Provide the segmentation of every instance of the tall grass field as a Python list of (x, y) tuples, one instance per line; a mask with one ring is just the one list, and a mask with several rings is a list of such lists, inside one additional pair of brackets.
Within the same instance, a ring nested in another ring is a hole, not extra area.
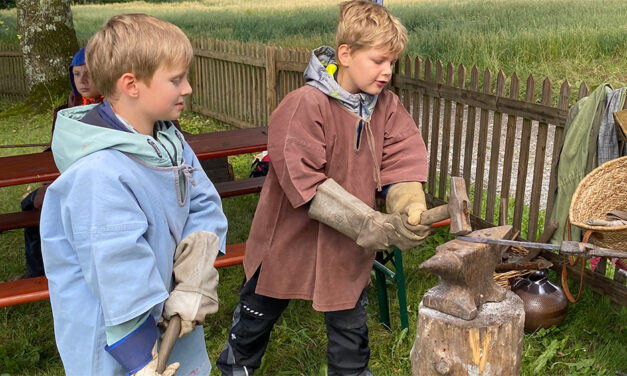
[[(547, 76), (554, 80), (568, 79), (573, 83), (583, 80), (593, 87), (607, 81), (618, 87), (627, 84), (627, 2), (620, 0), (401, 0), (384, 0), (384, 4), (404, 23), (409, 33), (408, 52), (414, 56), (464, 64), (469, 67), (475, 64), (482, 69), (503, 70), (508, 76), (515, 72), (523, 78), (532, 73), (537, 77)], [(172, 22), (180, 27), (190, 36), (208, 36), (216, 38), (294, 47), (314, 48), (322, 44), (333, 44), (338, 1), (322, 0), (314, 2), (279, 0), (260, 2), (253, 0), (202, 0), (194, 2), (169, 2), (158, 4), (138, 2), (98, 5), (73, 5), (74, 22), (79, 38), (88, 39), (109, 16), (124, 12), (145, 12)], [(16, 10), (0, 10), (0, 43), (18, 43), (16, 28)]]
[[(568, 78), (572, 84), (583, 81), (592, 86), (609, 81), (614, 87), (627, 86), (627, 0), (522, 1), (490, 0), (384, 0), (384, 4), (403, 21), (409, 32), (408, 52), (414, 56), (504, 71), (509, 76), (516, 71), (520, 76), (549, 77), (555, 82)], [(300, 2), (292, 0), (202, 0), (193, 2), (165, 2), (157, 4), (140, 2), (72, 6), (74, 24), (79, 38), (88, 39), (109, 16), (129, 12), (145, 12), (179, 25), (190, 37), (200, 36), (293, 47), (313, 48), (323, 44), (332, 45), (339, 1)], [(619, 372), (627, 373), (627, 308), (614, 305), (606, 298), (585, 289), (582, 301), (570, 305), (565, 322), (560, 326), (525, 334), (522, 357), (522, 375), (614, 376)], [(392, 328), (388, 330), (379, 324), (376, 288), (371, 285), (368, 305), (371, 354), (370, 367), (375, 375), (412, 375), (409, 354), (415, 337), (418, 306), (424, 293), (437, 283), (437, 278), (420, 270), (418, 265), (433, 255), (436, 246), (452, 238), (446, 231), (438, 231), (418, 248), (406, 251), (403, 257), (411, 327), (401, 331), (395, 285), (389, 281)], [(0, 308), (0, 376), (31, 375), (64, 375), (63, 368), (56, 348), (49, 301)], [(313, 311), (310, 302), (294, 300), (276, 325), (259, 374), (273, 376), (326, 375), (326, 337), (323, 314)], [(22, 102), (15, 99), (0, 99), (0, 145), (50, 142), (51, 111), (40, 114), (5, 111)], [(220, 310), (208, 319), (205, 328), (207, 349), (213, 362), (224, 346), (243, 276), (242, 266), (220, 269)], [(246, 239), (259, 195), (248, 195), (222, 200), (229, 222), (228, 243), (238, 243)], [(0, 232), (0, 282), (25, 273), (23, 230)], [(34, 184), (0, 188), (0, 213), (20, 211), (20, 199), (38, 186)], [(193, 133), (224, 130), (232, 127), (193, 113), (185, 113), (181, 119), (182, 128)], [(0, 10), (0, 44), (18, 44), (15, 9)], [(229, 157), (237, 178), (248, 177), (252, 155)], [(0, 149), (0, 156), (39, 152), (41, 148)], [(551, 272), (551, 279), (557, 283), (558, 277)], [(570, 290), (576, 290), (577, 284), (572, 282)], [(59, 104), (64, 98), (54, 98)]]

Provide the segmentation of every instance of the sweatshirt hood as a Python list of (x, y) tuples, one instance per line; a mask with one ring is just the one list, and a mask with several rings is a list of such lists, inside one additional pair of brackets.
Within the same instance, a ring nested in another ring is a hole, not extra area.
[(327, 69), (330, 65), (337, 64), (335, 58), (335, 53), (334, 49), (328, 46), (322, 46), (312, 51), (311, 57), (307, 67), (304, 73), (304, 77), (306, 84), (315, 87), (328, 96), (337, 100), (345, 107), (352, 112), (358, 115), (364, 120), (368, 119), (376, 104), (378, 96), (365, 93), (353, 94), (348, 92), (339, 85), (334, 77)]
[(58, 112), (57, 119), (52, 141), (52, 147), (55, 163), (61, 173), (68, 169), (73, 163), (84, 156), (103, 149), (115, 149), (130, 155), (149, 165), (157, 167), (167, 167), (178, 166), (183, 163), (183, 137), (169, 121), (159, 121), (156, 125), (155, 137), (111, 128), (111, 126), (98, 115), (98, 108), (101, 104), (67, 108)]

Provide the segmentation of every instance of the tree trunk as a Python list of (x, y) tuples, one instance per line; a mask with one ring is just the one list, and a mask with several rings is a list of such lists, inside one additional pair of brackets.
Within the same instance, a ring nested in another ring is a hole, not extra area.
[(74, 54), (78, 51), (79, 47), (73, 24), (70, 0), (18, 0), (16, 4), (18, 9), (17, 27), (20, 38), (21, 49), (24, 57), (25, 71), (27, 83), (31, 89), (31, 95), (38, 87), (45, 86), (49, 96), (59, 92), (65, 80), (63, 91), (67, 92), (69, 86), (68, 67)]
[(420, 303), (416, 338), (410, 356), (413, 376), (440, 376), (444, 375), (465, 376), (520, 376), (523, 336), (524, 338), (524, 306), (522, 300), (515, 294), (508, 290), (505, 300), (497, 303), (484, 303), (475, 319), (467, 321), (424, 306)]

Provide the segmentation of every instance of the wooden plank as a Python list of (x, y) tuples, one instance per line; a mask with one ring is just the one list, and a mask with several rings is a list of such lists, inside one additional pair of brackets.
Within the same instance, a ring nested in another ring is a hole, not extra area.
[[(546, 209), (545, 220), (546, 224), (551, 217), (554, 202), (557, 184), (557, 164), (564, 140), (564, 127), (558, 127), (554, 127), (553, 146), (551, 169), (548, 189)], [(565, 79), (560, 88), (560, 92), (558, 104), (558, 109), (568, 110), (571, 91), (569, 82)]]
[[(507, 124), (506, 138), (502, 176), (501, 183), (501, 198), (506, 199), (506, 203), (508, 206), (510, 194), (511, 179), (513, 168), (513, 157), (515, 141), (517, 117), (513, 115), (508, 115)], [(510, 91), (509, 98), (516, 100), (519, 98), (519, 78), (515, 72), (510, 79)], [(501, 216), (498, 223), (508, 224), (508, 208), (502, 208), (499, 212)]]
[(267, 104), (266, 109), (268, 117), (277, 106), (277, 77), (276, 54), (276, 47), (266, 46), (265, 48), (266, 60), (265, 64), (266, 74), (266, 102)]
[(627, 288), (625, 285), (625, 283), (627, 279), (627, 272), (623, 271), (617, 264), (614, 269), (614, 281), (625, 287), (625, 291)]
[[(485, 171), (485, 165), (487, 138), (489, 117), (490, 115), (488, 110), (482, 107), (480, 115), (480, 123), (476, 166), (474, 187), (473, 214), (479, 217), (483, 217), (481, 215), (483, 196), (484, 175)], [(483, 93), (490, 94), (491, 92), (491, 87), (492, 75), (489, 69), (484, 70), (483, 83)], [(493, 222), (488, 219), (486, 217), (487, 222)]]
[[(31, 278), (8, 282), (0, 282), (0, 307), (4, 307), (48, 299), (49, 298), (48, 281), (44, 275), (40, 277)], [(245, 254), (245, 242), (226, 245), (226, 254), (216, 258), (214, 265), (216, 269), (231, 266), (242, 264)]]
[(398, 76), (394, 82), (400, 89), (409, 88), (419, 92), (444, 99), (450, 99), (456, 101), (461, 101), (467, 105), (527, 118), (534, 121), (540, 121), (561, 126), (564, 126), (568, 112), (554, 107), (541, 105), (533, 102), (529, 103), (502, 97), (498, 98), (494, 95), (482, 93), (475, 93), (467, 89), (466, 90), (454, 87), (449, 87), (445, 85), (439, 85), (411, 77)]
[[(423, 101), (422, 110), (422, 134), (423, 140), (428, 150), (431, 146), (429, 138), (429, 128), (431, 105), (431, 100), (430, 96), (426, 94), (422, 94)], [(432, 76), (431, 67), (431, 60), (427, 59), (425, 62), (424, 73), (424, 78), (427, 82), (433, 80)], [(431, 164), (431, 160), (429, 163)]]
[[(412, 116), (415, 124), (420, 130), (420, 106), (422, 98), (420, 94), (416, 92), (412, 92), (413, 105), (412, 112)], [(414, 77), (419, 78), (422, 67), (422, 61), (420, 57), (416, 57), (414, 61), (414, 71), (413, 73)]]
[[(451, 176), (460, 176), (461, 167), (460, 169), (461, 154), (462, 134), (464, 124), (464, 104), (460, 102), (456, 102), (455, 107), (455, 123), (453, 147), (453, 154), (451, 168)], [(466, 73), (466, 69), (464, 65), (460, 64), (458, 68), (458, 73), (457, 84), (459, 88), (464, 89), (465, 87)]]
[[(470, 184), (473, 155), (476, 118), (476, 107), (469, 105), (468, 108), (468, 114), (466, 128), (466, 134), (464, 152), (464, 160), (463, 175), (469, 195), (471, 186)], [(472, 67), (471, 72), (470, 91), (478, 93), (478, 70), (476, 66)]]
[(199, 56), (230, 62), (244, 64), (254, 66), (263, 67), (265, 62), (262, 59), (256, 58), (252, 56), (240, 55), (224, 51), (224, 50), (195, 49), (194, 49), (194, 55)]
[(302, 73), (306, 68), (308, 63), (304, 63), (295, 61), (289, 61), (287, 57), (283, 57), (284, 60), (277, 60), (276, 65), (278, 70), (289, 72), (293, 72)]
[(606, 276), (607, 267), (608, 259), (605, 257), (601, 257), (600, 259), (594, 272), (599, 274), (603, 276)]
[[(494, 218), (496, 199), (496, 190), (499, 173), (498, 169), (499, 165), (500, 153), (502, 118), (502, 113), (498, 111), (494, 113), (492, 130), (491, 135), (491, 144), (490, 165), (488, 179), (488, 184), (486, 206), (486, 221), (494, 223), (496, 222)], [(505, 82), (505, 74), (501, 69), (497, 76), (496, 96), (501, 98), (504, 94)]]
[[(524, 118), (523, 121), (519, 151), (516, 195), (515, 198), (515, 203), (513, 223), (513, 227), (519, 230), (521, 229), (522, 219), (525, 197), (526, 180), (528, 167), (530, 140), (532, 126), (532, 122), (529, 118)], [(525, 101), (530, 102), (534, 102), (535, 98), (535, 81), (532, 75), (529, 75), (526, 84), (526, 90)]]
[[(439, 145), (439, 130), (441, 118), (440, 117), (440, 104), (441, 102), (439, 97), (435, 97), (433, 101), (433, 113), (431, 131), (430, 158), (428, 178), (428, 193), (435, 195), (437, 191), (436, 188), (436, 181), (437, 161)], [(442, 63), (439, 59), (436, 63), (436, 75), (435, 84), (442, 85), (443, 67)]]
[[(449, 166), (449, 154), (451, 138), (450, 136), (451, 130), (452, 104), (450, 100), (445, 100), (444, 105), (444, 116), (442, 132), (442, 143), (440, 161), (440, 166), (439, 170), (440, 172), (438, 188), (438, 197), (442, 198), (446, 197), (446, 192), (448, 185), (447, 183)], [(447, 65), (447, 70), (446, 85), (453, 86), (454, 79), (453, 66), (450, 62)]]
[[(256, 123), (260, 125), (268, 125), (268, 119), (266, 101), (267, 95), (266, 95), (265, 70), (266, 69), (258, 68), (256, 70), (255, 82), (256, 80), (257, 86), (256, 97), (257, 101), (256, 105), (257, 121)], [(256, 51), (259, 57), (263, 57), (265, 61), (265, 52), (262, 46), (258, 45)]]
[[(409, 112), (411, 110), (410, 106), (411, 100), (411, 96), (410, 91), (411, 90), (407, 89), (402, 92), (403, 100), (403, 105), (405, 109)], [(404, 62), (404, 66), (403, 75), (407, 76), (411, 76), (411, 61), (410, 56), (406, 54), (405, 57)]]
[(589, 95), (589, 89), (586, 83), (584, 82), (583, 81), (580, 85), (578, 92), (578, 100)]
[(39, 277), (7, 282), (0, 282), (0, 307), (4, 307), (14, 305), (32, 302), (49, 298), (48, 285), (47, 279), (43, 276)]
[[(218, 83), (217, 87), (218, 91), (219, 104), (218, 111), (225, 116), (228, 116), (227, 107), (227, 93), (226, 91), (227, 87), (226, 76), (227, 62), (224, 60), (219, 60), (218, 79)], [(222, 48), (222, 41), (216, 41), (216, 48)]]
[[(235, 82), (235, 63), (227, 60), (227, 84), (226, 88), (227, 96), (227, 106), (226, 113), (230, 116), (237, 119), (236, 109), (235, 104), (237, 95), (236, 91)], [(230, 44), (226, 44), (227, 48), (234, 45)]]
[[(546, 150), (546, 146), (548, 130), (548, 124), (541, 122), (538, 125), (535, 153), (535, 163), (533, 177), (529, 211), (528, 232), (527, 239), (534, 241), (537, 239), (538, 225), (539, 210), (542, 191), (542, 187), (544, 179), (544, 169)], [(550, 105), (552, 92), (552, 84), (549, 78), (545, 78), (543, 82), (542, 97), (542, 103), (545, 105)]]

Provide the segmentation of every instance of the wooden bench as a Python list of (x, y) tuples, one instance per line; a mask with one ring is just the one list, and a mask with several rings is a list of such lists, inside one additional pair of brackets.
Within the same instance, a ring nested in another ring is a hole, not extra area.
[[(45, 299), (49, 298), (47, 278), (43, 277), (39, 277), (0, 283), (0, 307), (26, 303)], [(241, 180), (231, 181), (215, 184), (216, 189), (222, 198), (245, 194), (260, 192), (266, 177), (256, 177)], [(0, 230), (6, 230), (24, 227), (38, 226), (40, 211), (28, 211), (26, 212), (10, 213), (0, 215)], [(229, 266), (242, 264), (245, 252), (245, 243), (239, 243), (237, 244), (227, 245), (227, 254), (218, 258), (215, 264), (216, 268), (220, 268)]]
[[(187, 133), (185, 137), (200, 161), (246, 153), (258, 152), (266, 150), (267, 138), (267, 126), (258, 128), (242, 129), (191, 135)], [(43, 152), (7, 157), (0, 157), (0, 187), (48, 181), (55, 180), (59, 175), (51, 152)], [(40, 277), (0, 283), (0, 307), (30, 302), (49, 298), (47, 281), (45, 277)], [(260, 192), (264, 181), (266, 177), (258, 177), (232, 181), (220, 182), (215, 184), (216, 189), (222, 198), (252, 193)], [(0, 214), (0, 231), (4, 231), (28, 227), (39, 226), (40, 211), (21, 212)], [(245, 243), (227, 246), (227, 255), (220, 257), (216, 262), (217, 268), (240, 264), (244, 261)]]
[[(240, 154), (258, 152), (266, 150), (267, 136), (267, 127), (259, 127), (257, 128), (244, 129), (189, 135), (185, 138), (195, 152), (199, 160), (209, 159)], [(59, 172), (54, 162), (51, 152), (41, 152), (14, 156), (0, 157), (0, 187), (40, 182), (51, 181), (59, 177)]]
[[(32, 278), (0, 283), (0, 307), (22, 304), (47, 299), (49, 299), (48, 282), (45, 276)], [(227, 245), (226, 254), (217, 258), (214, 265), (217, 269), (230, 266), (242, 264), (245, 252), (245, 243), (236, 243), (238, 244)]]
[[(215, 184), (216, 189), (222, 198), (230, 197), (247, 194), (260, 192), (266, 177), (255, 177), (246, 179), (223, 182)], [(4, 231), (22, 228), (38, 226), (40, 218), (40, 210), (32, 210), (34, 211), (16, 212), (0, 214), (0, 231)]]

